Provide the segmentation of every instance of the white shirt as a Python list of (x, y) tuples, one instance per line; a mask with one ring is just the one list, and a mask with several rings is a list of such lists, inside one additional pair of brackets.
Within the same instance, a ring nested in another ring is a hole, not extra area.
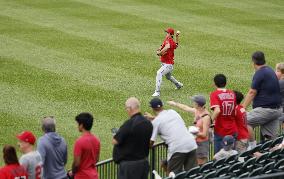
[(151, 141), (155, 141), (156, 140), (158, 135), (160, 135), (161, 139), (168, 145), (168, 153), (167, 160), (170, 160), (171, 156), (175, 153), (179, 152), (180, 153), (187, 153), (194, 150), (195, 149), (197, 149), (197, 145), (195, 140), (192, 134), (188, 132), (188, 131), (184, 122), (180, 115), (175, 111), (171, 109), (169, 110), (164, 110), (158, 114), (154, 120), (152, 121), (153, 127), (153, 131), (151, 139)]
[(31, 179), (42, 178), (42, 173), (43, 175), (42, 168), (42, 159), (38, 151), (33, 151), (22, 155), (19, 161), (19, 163), (23, 166), (24, 166), (28, 173), (28, 178)]
[(219, 160), (223, 158), (227, 158), (233, 155), (235, 155), (239, 153), (235, 150), (230, 150), (226, 151), (223, 149), (222, 149), (214, 155), (214, 159)]

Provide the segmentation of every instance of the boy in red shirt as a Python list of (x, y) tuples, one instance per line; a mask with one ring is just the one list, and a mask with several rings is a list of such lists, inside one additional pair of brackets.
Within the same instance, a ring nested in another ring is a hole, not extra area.
[(160, 96), (160, 88), (162, 81), (162, 77), (165, 75), (168, 80), (175, 84), (176, 88), (177, 89), (181, 89), (179, 88), (183, 87), (183, 84), (176, 80), (172, 75), (173, 68), (174, 62), (174, 50), (178, 47), (179, 37), (179, 32), (176, 33), (176, 43), (173, 38), (174, 34), (174, 29), (170, 28), (169, 28), (164, 32), (167, 32), (166, 38), (161, 46), (157, 51), (157, 55), (160, 56), (160, 60), (162, 63), (162, 64), (161, 68), (157, 71), (156, 82), (156, 88), (154, 94), (151, 96), (155, 97)]
[(230, 90), (225, 89), (226, 83), (226, 79), (225, 75), (221, 74), (217, 74), (214, 78), (214, 82), (217, 89), (210, 94), (210, 107), (212, 111), (213, 109), (212, 119), (215, 123), (214, 132), (214, 152), (216, 153), (220, 150), (222, 149), (222, 142), (223, 138), (227, 135), (231, 135), (235, 137), (237, 134), (237, 129), (235, 121), (235, 111), (236, 101), (234, 92)]
[(87, 113), (82, 113), (75, 117), (75, 119), (78, 124), (78, 128), (82, 135), (81, 137), (77, 139), (74, 145), (74, 159), (72, 167), (72, 173), (69, 173), (69, 175), (73, 175), (75, 179), (99, 179), (98, 174), (96, 168), (96, 164), (99, 160), (100, 148), (100, 142), (98, 138), (89, 131), (91, 130), (93, 123), (93, 117), (91, 114)]
[(236, 144), (236, 150), (240, 153), (241, 153), (247, 150), (248, 144), (249, 135), (247, 127), (247, 120), (245, 108), (241, 105), (241, 101), (242, 101), (244, 97), (242, 93), (238, 91), (234, 91), (234, 92), (236, 96), (236, 101), (237, 105), (235, 109), (236, 115), (236, 122), (238, 133)]
[(0, 179), (12, 179), (19, 178), (26, 179), (28, 178), (28, 174), (24, 167), (19, 164), (18, 159), (16, 153), (16, 151), (14, 147), (9, 145), (5, 145), (3, 149), (3, 158), (6, 165), (0, 169)]

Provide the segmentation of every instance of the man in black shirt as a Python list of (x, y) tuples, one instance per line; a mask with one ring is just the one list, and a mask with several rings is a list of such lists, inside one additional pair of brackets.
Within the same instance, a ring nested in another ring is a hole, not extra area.
[(149, 154), (150, 140), (152, 134), (153, 128), (152, 124), (141, 114), (140, 109), (140, 104), (137, 98), (132, 97), (127, 100), (125, 104), (125, 108), (130, 118), (123, 124), (115, 135), (112, 142), (114, 145), (113, 154), (113, 158), (115, 162), (119, 164), (118, 179), (147, 179), (149, 171), (149, 164), (147, 159)]

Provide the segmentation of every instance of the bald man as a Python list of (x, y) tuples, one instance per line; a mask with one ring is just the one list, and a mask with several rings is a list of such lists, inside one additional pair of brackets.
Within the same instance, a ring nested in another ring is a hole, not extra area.
[(125, 109), (127, 113), (130, 118), (120, 127), (118, 131), (113, 138), (112, 142), (114, 146), (113, 153), (113, 158), (116, 163), (119, 164), (118, 179), (147, 179), (149, 171), (149, 164), (147, 159), (149, 154), (150, 142), (151, 134), (152, 136), (153, 127), (150, 121), (149, 121), (141, 114), (140, 109), (140, 103), (138, 99), (134, 97), (130, 97), (125, 104)]

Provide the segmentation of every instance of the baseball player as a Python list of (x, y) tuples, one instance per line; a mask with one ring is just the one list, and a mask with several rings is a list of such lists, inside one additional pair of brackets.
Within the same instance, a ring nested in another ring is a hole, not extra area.
[(154, 94), (151, 96), (155, 97), (160, 96), (160, 89), (162, 81), (162, 77), (165, 75), (168, 80), (175, 84), (177, 90), (183, 87), (183, 84), (176, 80), (172, 75), (173, 68), (174, 62), (174, 50), (178, 47), (179, 37), (179, 31), (177, 31), (176, 36), (176, 43), (173, 38), (174, 34), (174, 29), (170, 28), (169, 28), (166, 30), (165, 31), (167, 34), (163, 43), (159, 49), (157, 51), (157, 55), (160, 56), (160, 61), (162, 62), (161, 67), (157, 72), (156, 81), (156, 88)]

